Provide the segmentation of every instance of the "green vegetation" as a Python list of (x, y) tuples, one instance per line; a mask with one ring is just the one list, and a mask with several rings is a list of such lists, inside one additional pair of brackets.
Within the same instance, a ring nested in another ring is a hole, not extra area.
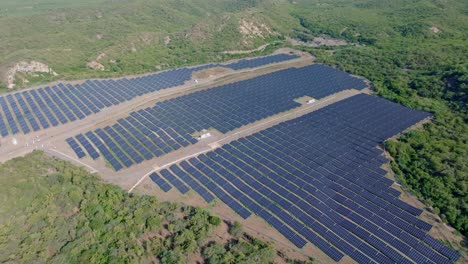
[[(129, 195), (119, 187), (102, 183), (93, 175), (66, 162), (48, 157), (39, 152), (35, 152), (24, 157), (13, 159), (0, 166), (0, 253), (0, 262), (43, 263), (149, 263), (158, 259), (162, 263), (187, 263), (187, 256), (201, 255), (208, 263), (250, 263), (254, 260), (259, 263), (270, 263), (276, 255), (274, 248), (267, 243), (245, 236), (227, 241), (212, 242), (213, 231), (221, 224), (220, 219), (205, 210), (173, 203), (159, 202), (155, 197), (149, 196)], [(220, 248), (224, 248), (223, 262), (212, 262), (219, 257)]]
[(236, 221), (235, 223), (230, 226), (229, 231), (230, 234), (235, 237), (240, 237), (244, 232), (242, 226), (239, 222)]
[(275, 256), (275, 252), (271, 246), (257, 239), (246, 236), (241, 240), (237, 240), (235, 239), (230, 241), (225, 245), (214, 242), (203, 249), (203, 256), (208, 264), (227, 263), (272, 263)]
[(403, 136), (398, 140), (390, 140), (386, 143), (388, 151), (395, 159), (392, 166), (399, 179), (446, 221), (452, 225), (464, 235), (468, 235), (468, 127), (467, 123), (468, 85), (467, 55), (468, 51), (468, 19), (462, 11), (468, 7), (457, 1), (442, 2), (438, 1), (393, 1), (389, 2), (377, 1), (341, 1), (338, 7), (331, 4), (332, 1), (321, 1), (320, 6), (309, 5), (312, 1), (302, 1), (294, 14), (309, 33), (325, 33), (334, 37), (339, 37), (361, 45), (338, 48), (333, 51), (329, 48), (305, 49), (318, 56), (318, 62), (335, 65), (348, 71), (368, 78), (379, 95), (408, 106), (428, 111), (434, 114), (433, 121), (421, 129), (413, 131)]
[[(230, 59), (241, 55), (232, 56), (221, 52), (227, 50), (250, 49), (271, 41), (278, 40), (280, 36), (273, 34), (275, 27), (264, 13), (260, 14), (254, 7), (264, 1), (222, 0), (198, 1), (163, 0), (151, 1), (146, 0), (128, 1), (49, 0), (33, 1), (1, 1), (0, 6), (0, 68), (0, 73), (5, 74), (8, 68), (20, 61), (39, 61), (46, 64), (59, 74), (57, 77), (45, 76), (39, 80), (32, 80), (31, 84), (59, 79), (75, 79), (93, 77), (107, 77), (149, 72), (185, 65), (190, 65)], [(261, 29), (261, 36), (253, 34), (242, 35), (239, 30), (240, 22), (244, 19), (257, 25), (268, 24), (268, 29)], [(104, 71), (89, 69), (86, 63), (96, 60), (105, 67)]]

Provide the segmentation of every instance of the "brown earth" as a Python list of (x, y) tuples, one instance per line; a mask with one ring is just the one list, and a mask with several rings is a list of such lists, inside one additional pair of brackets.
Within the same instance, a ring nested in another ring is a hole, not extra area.
[(212, 67), (214, 68), (210, 68), (203, 70), (194, 72), (192, 75), (192, 78), (198, 80), (198, 79), (202, 79), (213, 78), (213, 77), (223, 75), (234, 72), (234, 70), (228, 68), (220, 67)]

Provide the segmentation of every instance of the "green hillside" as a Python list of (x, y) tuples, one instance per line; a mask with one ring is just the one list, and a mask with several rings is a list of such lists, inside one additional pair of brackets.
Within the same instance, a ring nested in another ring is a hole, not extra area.
[[(215, 234), (217, 228), (222, 224), (220, 219), (205, 210), (174, 203), (159, 202), (156, 197), (135, 195), (131, 196), (117, 186), (105, 184), (89, 173), (66, 162), (50, 158), (38, 151), (23, 157), (14, 159), (0, 166), (0, 244), (0, 262), (19, 263), (123, 263), (186, 263), (191, 255), (209, 263), (254, 263), (271, 263), (278, 253), (272, 245), (245, 235), (237, 222), (228, 230), (232, 235), (229, 239), (219, 240)], [(289, 261), (284, 255), (283, 261)]]
[[(31, 81), (28, 85), (58, 79), (72, 79), (101, 76), (112, 76), (153, 71), (177, 66), (224, 60), (231, 57), (220, 52), (227, 50), (248, 49), (279, 38), (273, 25), (264, 14), (259, 14), (258, 1), (229, 1), (225, 0), (207, 1), (176, 1), (170, 0), (146, 1), (142, 0), (132, 1), (97, 1), (90, 5), (85, 1), (64, 1), (23, 1), (19, 4), (15, 2), (0, 3), (0, 36), (0, 73), (4, 75), (9, 67), (18, 62), (35, 60), (46, 64), (59, 74), (56, 78), (45, 73), (41, 78), (24, 76)], [(242, 18), (256, 25), (266, 24), (268, 28), (261, 29), (261, 36), (255, 35), (243, 36), (239, 31), (239, 25)], [(102, 55), (98, 61), (105, 67), (104, 71), (90, 69), (85, 65)], [(20, 79), (17, 83), (20, 87), (25, 85)]]

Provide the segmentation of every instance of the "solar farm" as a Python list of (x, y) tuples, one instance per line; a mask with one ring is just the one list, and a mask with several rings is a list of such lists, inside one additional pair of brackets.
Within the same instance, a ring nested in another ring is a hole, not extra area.
[[(350, 76), (333, 68), (321, 65), (314, 65), (301, 68), (293, 68), (222, 86), (207, 90), (194, 93), (158, 103), (154, 106), (131, 113), (127, 118), (119, 119), (116, 124), (84, 133), (85, 139), (81, 133), (77, 141), (84, 141), (83, 146), (89, 155), (98, 152), (86, 140), (92, 141), (116, 171), (170, 152), (198, 142), (192, 137), (193, 133), (209, 128), (214, 128), (224, 134), (240, 127), (279, 113), (287, 111), (301, 105), (293, 100), (304, 95), (309, 95), (315, 98), (321, 98), (339, 91), (352, 88), (363, 89), (367, 85), (361, 80)], [(74, 150), (79, 158), (84, 157), (84, 150), (77, 145), (74, 138), (70, 138)], [(308, 87), (306, 83), (314, 83), (314, 87)], [(334, 89), (327, 88), (330, 83)], [(99, 157), (94, 154), (93, 158)], [(288, 89), (283, 89), (287, 85)]]
[[(177, 69), (131, 78), (86, 81), (79, 84), (60, 83), (51, 87), (37, 88), (0, 97), (0, 133), (5, 141), (15, 140), (2, 153), (14, 153), (15, 147), (27, 152), (32, 139), (36, 147), (42, 132), (41, 148), (51, 154), (68, 159), (102, 174), (104, 178), (132, 191), (147, 183), (160, 194), (176, 194), (181, 201), (195, 195), (208, 207), (220, 203), (240, 219), (250, 220), (255, 216), (285, 239), (296, 251), (311, 246), (323, 253), (325, 260), (339, 262), (349, 258), (358, 263), (455, 263), (461, 255), (430, 235), (433, 226), (420, 218), (423, 210), (405, 202), (400, 197), (401, 193), (382, 167), (388, 162), (381, 147), (384, 141), (431, 117), (429, 113), (411, 109), (369, 94), (367, 81), (330, 66), (299, 62), (302, 58), (295, 54), (279, 54), (220, 64), (211, 64)], [(161, 94), (193, 81), (193, 72), (222, 66), (244, 76), (246, 71), (260, 74), (244, 79), (216, 82), (203, 88), (177, 93), (165, 97)], [(160, 99), (135, 106), (146, 95), (161, 95)], [(28, 137), (28, 144), (16, 141)], [(268, 68), (284, 63), (284, 68)], [(294, 62), (298, 65), (285, 65)]]
[(192, 68), (182, 68), (146, 76), (129, 79), (125, 78), (120, 80), (90, 80), (78, 85), (64, 84), (60, 83), (56, 86), (21, 92), (0, 97), (0, 103), (2, 110), (0, 118), (0, 133), (2, 137), (21, 133), (25, 134), (58, 125), (84, 118), (101, 110), (152, 92), (184, 84), (184, 82), (190, 80), (193, 72), (208, 68), (220, 66), (237, 70), (253, 68), (296, 58), (296, 55), (280, 54), (248, 60), (241, 60), (237, 62), (225, 65), (219, 64), (210, 64)]

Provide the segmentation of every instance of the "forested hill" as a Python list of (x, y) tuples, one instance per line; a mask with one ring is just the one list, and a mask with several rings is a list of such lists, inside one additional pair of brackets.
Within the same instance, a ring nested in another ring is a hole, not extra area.
[(434, 119), (422, 129), (413, 131), (398, 140), (387, 141), (387, 149), (395, 159), (392, 166), (399, 179), (427, 204), (428, 208), (439, 215), (466, 236), (468, 232), (468, 127), (467, 123), (468, 87), (468, 19), (466, 15), (467, 3), (459, 1), (381, 1), (341, 1), (339, 6), (321, 1), (320, 5), (312, 6), (306, 1), (301, 1), (292, 13), (305, 29), (297, 34), (301, 39), (309, 35), (324, 34), (345, 39), (359, 45), (336, 48), (330, 53), (330, 48), (314, 49), (306, 49), (318, 56), (321, 62), (337, 65), (346, 70), (366, 77), (371, 80), (376, 91), (382, 96), (397, 102), (434, 113)]
[(48, 157), (41, 152), (35, 152), (24, 157), (13, 159), (0, 166), (0, 199), (2, 203), (0, 209), (0, 262), (5, 263), (136, 263), (187, 263), (194, 259), (206, 263), (270, 263), (274, 261), (304, 263), (287, 258), (285, 254), (276, 251), (274, 246), (244, 234), (243, 228), (238, 222), (226, 223), (206, 210), (176, 203), (159, 202), (157, 198), (150, 196), (130, 195), (119, 187), (103, 183), (94, 175), (69, 163)]
[(249, 49), (282, 38), (279, 32), (281, 20), (273, 19), (263, 12), (265, 3), (269, 7), (270, 0), (212, 0), (204, 1), (182, 0), (155, 0), (117, 1), (103, 0), (93, 1), (51, 0), (23, 1), (1, 1), (0, 8), (0, 72), (4, 89), (8, 84), (8, 72), (18, 63), (40, 62), (57, 74), (39, 72), (33, 75), (25, 74), (19, 71), (14, 82), (16, 88), (59, 79), (73, 79), (89, 77), (118, 76), (155, 71), (179, 66), (226, 60), (234, 56), (226, 54), (222, 51)]

